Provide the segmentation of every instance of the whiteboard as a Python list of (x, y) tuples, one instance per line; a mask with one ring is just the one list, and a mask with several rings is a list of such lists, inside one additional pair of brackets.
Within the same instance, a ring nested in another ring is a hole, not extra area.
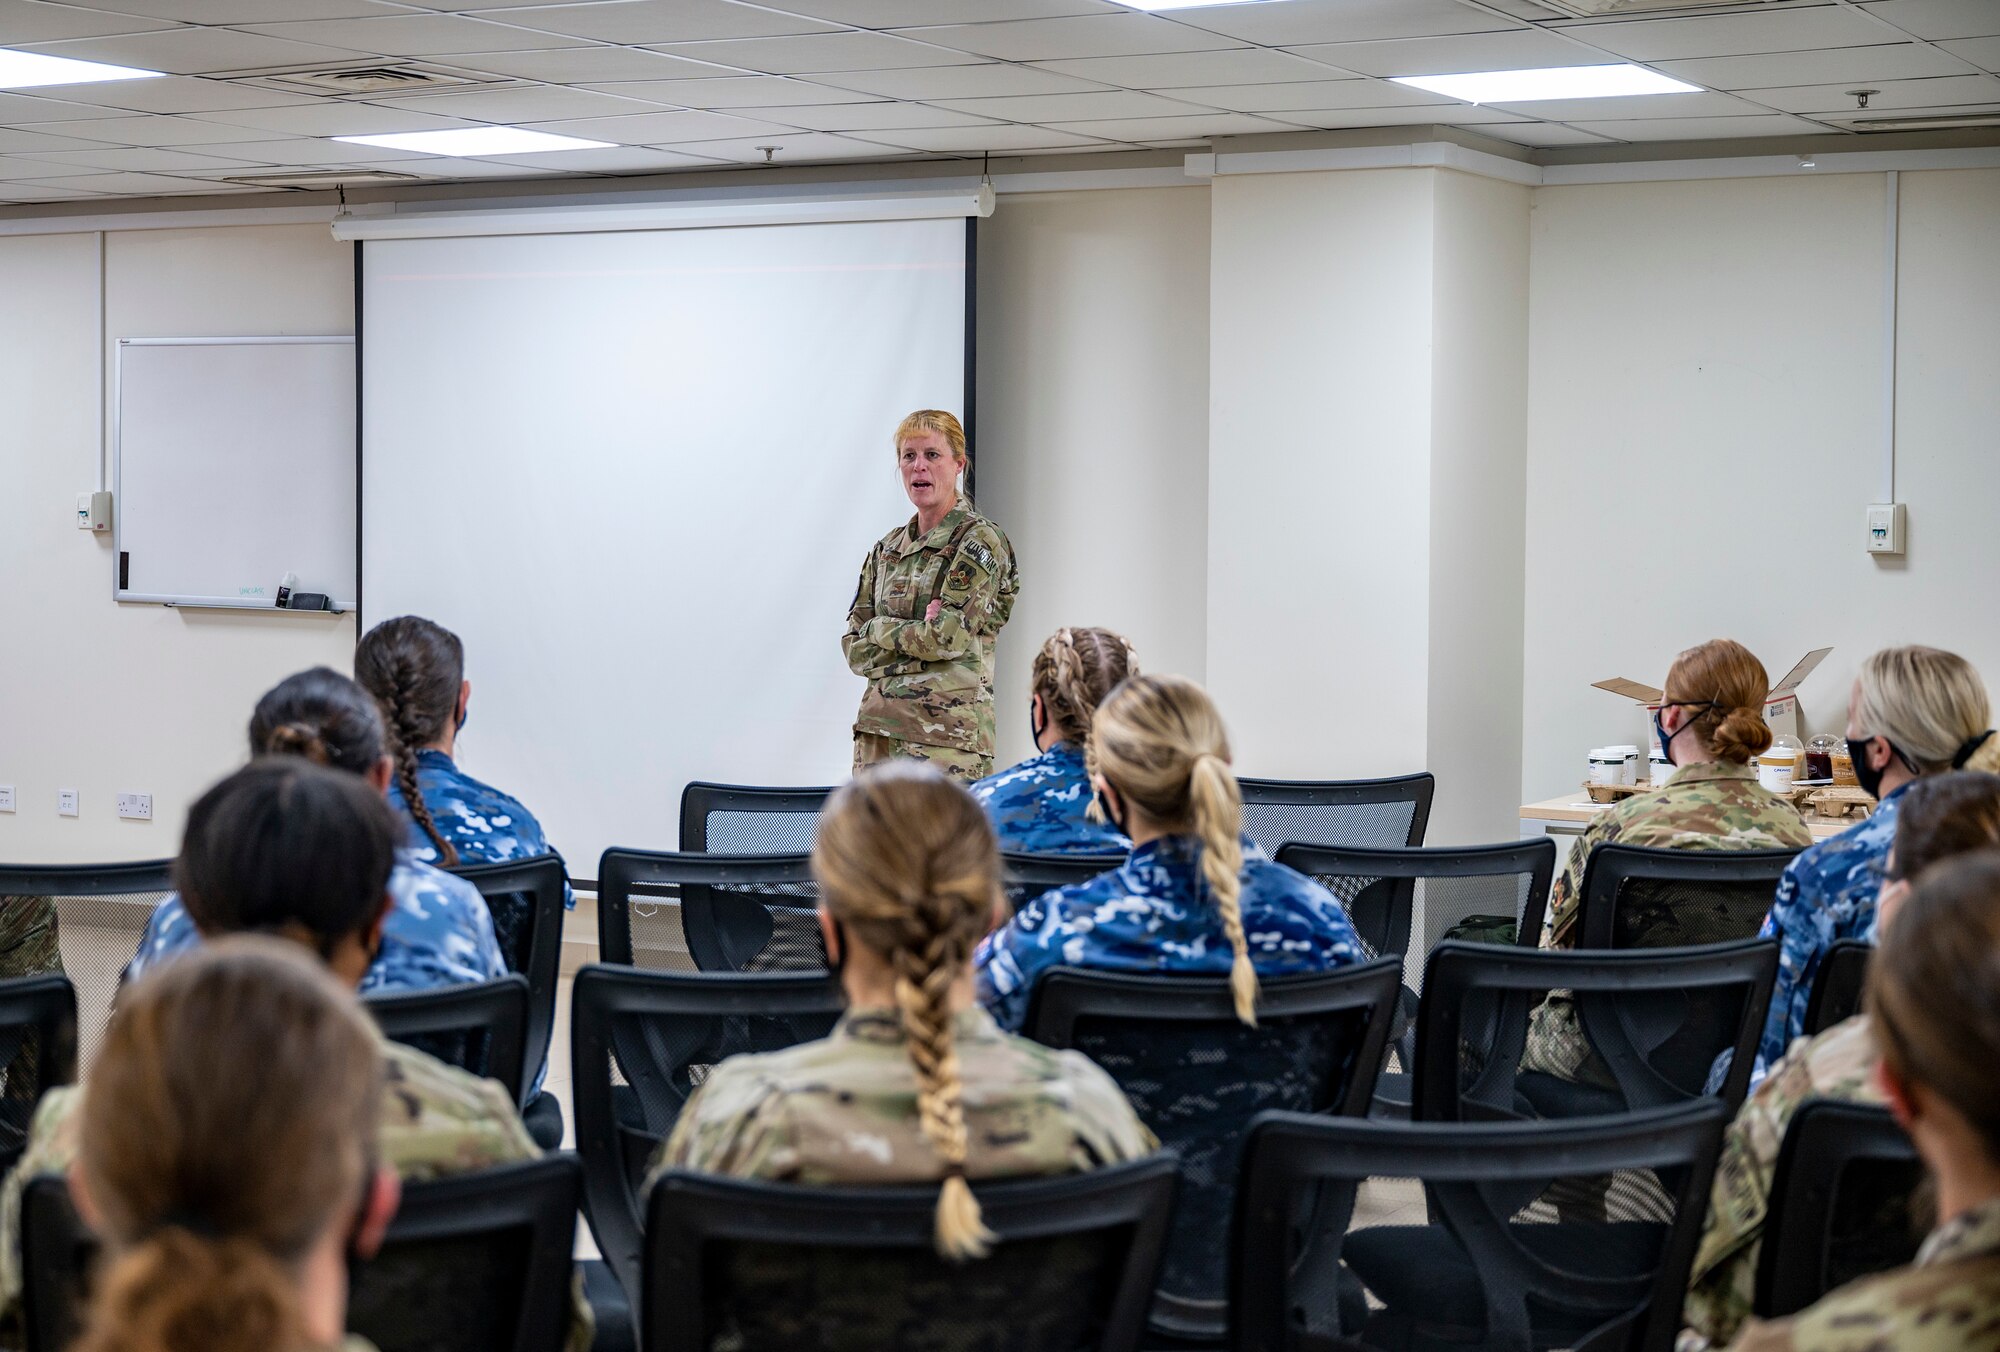
[(280, 581), (287, 572), (296, 573), (295, 591), (325, 593), (338, 611), (355, 606), (357, 481), (355, 343), (351, 336), (120, 339), (116, 343), (113, 510), (116, 549), (114, 590), (117, 601), (259, 609), (274, 609)]

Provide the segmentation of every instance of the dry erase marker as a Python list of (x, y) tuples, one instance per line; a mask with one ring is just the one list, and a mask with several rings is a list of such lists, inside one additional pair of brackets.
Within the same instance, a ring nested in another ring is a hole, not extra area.
[(275, 604), (277, 608), (288, 608), (292, 590), (297, 580), (296, 573), (287, 571), (282, 578), (277, 591)]

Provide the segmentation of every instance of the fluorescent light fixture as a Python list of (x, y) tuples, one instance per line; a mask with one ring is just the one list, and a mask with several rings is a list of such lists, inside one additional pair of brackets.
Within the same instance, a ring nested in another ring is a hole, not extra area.
[(991, 186), (983, 184), (975, 190), (966, 191), (781, 199), (734, 197), (720, 199), (607, 203), (572, 206), (493, 209), (447, 209), (365, 216), (336, 215), (331, 228), (337, 241), (582, 233), (991, 216), (996, 201)]
[(1477, 104), (1512, 104), (1545, 100), (1602, 98), (1667, 93), (1700, 92), (1700, 87), (1629, 64), (1612, 64), (1422, 76), (1393, 77), (1393, 82)]
[(1169, 11), (1196, 8), (1206, 8), (1255, 3), (1276, 3), (1278, 0), (1114, 0), (1128, 8), (1150, 12)]
[(614, 144), (504, 126), (489, 126), (413, 133), (332, 137), (335, 141), (443, 156), (466, 158), (605, 148)]
[(160, 77), (161, 72), (0, 48), (0, 88), (13, 89), (67, 84)]

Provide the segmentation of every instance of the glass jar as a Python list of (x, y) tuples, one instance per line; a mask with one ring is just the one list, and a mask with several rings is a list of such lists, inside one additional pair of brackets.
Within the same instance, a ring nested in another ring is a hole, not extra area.
[(1842, 738), (1829, 734), (1818, 734), (1807, 743), (1805, 780), (1816, 782), (1831, 782), (1833, 778), (1833, 764), (1835, 755), (1846, 755), (1846, 745)]

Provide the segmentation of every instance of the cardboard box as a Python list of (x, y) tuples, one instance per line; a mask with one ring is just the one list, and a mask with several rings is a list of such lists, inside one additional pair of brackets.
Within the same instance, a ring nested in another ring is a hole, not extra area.
[[(1812, 651), (1802, 658), (1771, 688), (1765, 700), (1762, 716), (1775, 734), (1788, 734), (1804, 742), (1803, 725), (1799, 715), (1796, 690), (1833, 649), (1827, 647)], [(1624, 696), (1645, 707), (1649, 712), (1658, 708), (1663, 698), (1663, 690), (1625, 678), (1613, 678), (1593, 683), (1594, 687)]]

